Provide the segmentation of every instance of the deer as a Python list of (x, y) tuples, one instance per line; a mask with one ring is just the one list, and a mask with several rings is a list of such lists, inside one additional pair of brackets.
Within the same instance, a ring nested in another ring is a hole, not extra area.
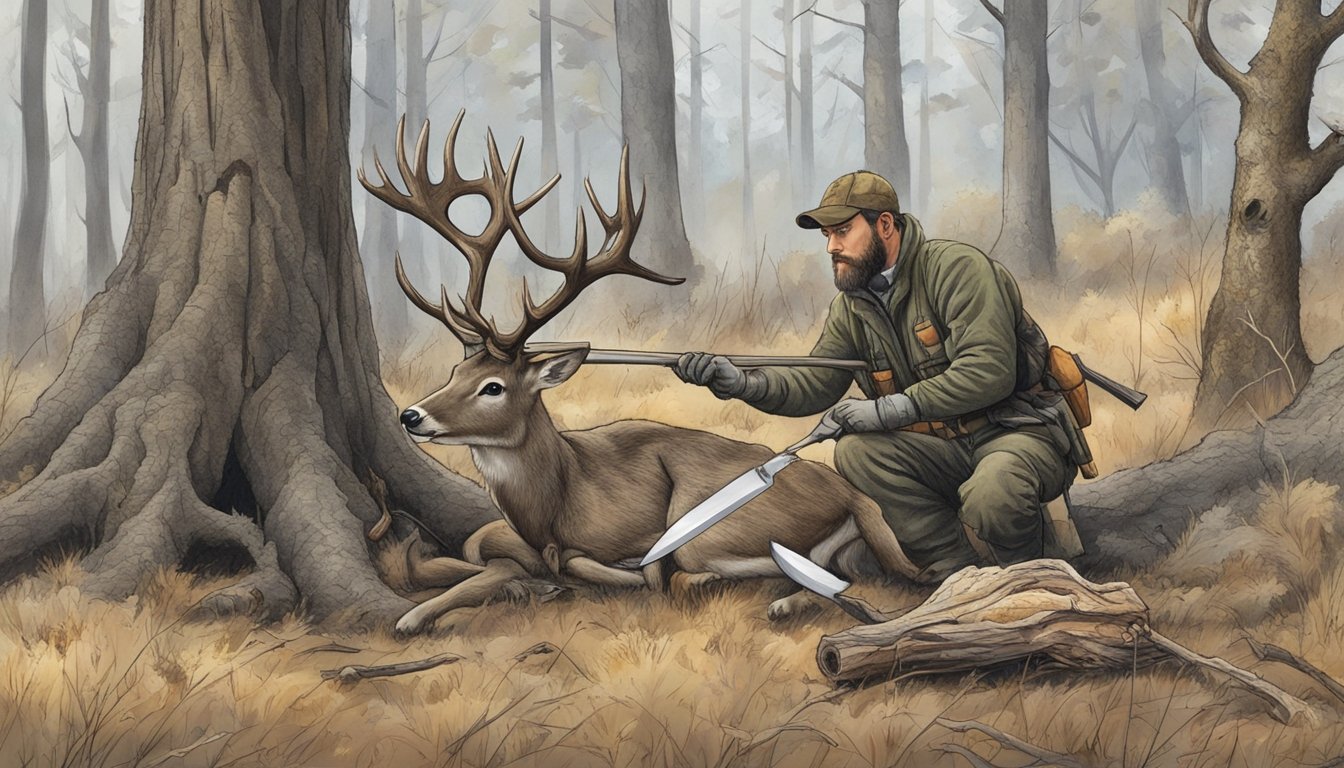
[[(780, 475), (774, 487), (670, 555), (641, 569), (638, 562), (671, 523), (742, 472), (774, 455), (774, 450), (703, 431), (646, 420), (620, 420), (586, 429), (559, 431), (540, 394), (567, 381), (583, 365), (586, 349), (532, 351), (524, 347), (528, 339), (598, 279), (623, 274), (669, 286), (683, 282), (635, 263), (630, 254), (644, 211), (645, 185), (635, 206), (629, 176), (629, 147), (621, 150), (615, 210), (608, 214), (587, 178), (584, 187), (605, 233), (598, 249), (590, 256), (584, 208), (577, 206), (574, 248), (567, 257), (550, 256), (532, 242), (519, 219), (559, 182), (558, 174), (520, 202), (513, 193), (523, 142), (520, 137), (507, 167), (487, 129), (488, 164), (479, 177), (466, 179), (457, 171), (455, 146), (465, 111), (459, 113), (445, 140), (440, 181), (432, 181), (428, 171), (428, 120), (419, 131), (414, 165), (406, 158), (403, 116), (398, 127), (396, 161), (406, 192), (398, 190), (375, 155), (376, 185), (359, 169), (359, 181), (377, 199), (431, 227), (467, 259), (467, 288), (455, 304), (441, 284), (438, 303), (429, 300), (410, 282), (397, 253), (394, 275), (412, 305), (443, 323), (464, 346), (464, 359), (453, 368), (447, 383), (400, 413), (401, 424), (414, 441), (466, 446), (502, 519), (484, 525), (466, 540), (461, 557), (406, 558), (412, 580), (447, 590), (415, 606), (400, 618), (395, 629), (404, 635), (424, 631), (442, 614), (498, 598), (512, 583), (539, 577), (601, 587), (688, 590), (717, 581), (784, 576), (768, 553), (771, 539), (853, 577), (872, 573), (873, 557), (884, 571), (913, 578), (918, 569), (908, 560), (877, 505), (824, 464), (803, 460)], [(487, 269), (503, 237), (510, 234), (528, 261), (563, 275), (563, 284), (538, 305), (523, 279), (521, 320), (512, 330), (502, 331), (482, 307)], [(478, 235), (466, 234), (448, 218), (452, 202), (469, 194), (483, 197), (490, 207), (489, 221)], [(804, 592), (772, 601), (766, 612), (772, 620), (797, 615), (813, 601)]]

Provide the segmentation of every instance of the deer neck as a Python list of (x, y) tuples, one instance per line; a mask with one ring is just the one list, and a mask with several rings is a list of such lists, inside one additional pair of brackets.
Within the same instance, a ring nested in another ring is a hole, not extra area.
[(482, 475), (492, 498), (511, 526), (532, 546), (540, 548), (551, 542), (551, 525), (564, 502), (568, 478), (575, 459), (572, 448), (555, 426), (544, 406), (538, 401), (528, 414), (520, 443), (504, 446), (471, 446), (473, 461)]

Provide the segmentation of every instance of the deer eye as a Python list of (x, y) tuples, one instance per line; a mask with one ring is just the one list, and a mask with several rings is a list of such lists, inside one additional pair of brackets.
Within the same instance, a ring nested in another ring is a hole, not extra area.
[(505, 388), (498, 382), (492, 381), (485, 384), (478, 393), (478, 395), (487, 396), (498, 396), (503, 394)]

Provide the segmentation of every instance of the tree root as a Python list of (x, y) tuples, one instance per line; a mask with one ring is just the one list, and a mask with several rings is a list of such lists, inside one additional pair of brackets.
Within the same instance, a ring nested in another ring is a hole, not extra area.
[(1261, 643), (1248, 635), (1243, 638), (1259, 660), (1280, 662), (1294, 668), (1313, 679), (1328, 691), (1337, 699), (1344, 703), (1344, 685), (1313, 664), (1279, 646)]

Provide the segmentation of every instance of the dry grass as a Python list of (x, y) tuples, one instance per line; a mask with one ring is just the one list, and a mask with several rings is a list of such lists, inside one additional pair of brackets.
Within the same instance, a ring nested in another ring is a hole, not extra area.
[[(437, 637), (400, 641), (383, 634), (339, 636), (292, 619), (261, 629), (242, 621), (187, 623), (179, 617), (217, 584), (165, 572), (140, 597), (115, 605), (84, 597), (77, 567), (62, 561), (0, 590), (0, 765), (127, 766), (340, 766), (389, 765), (500, 766), (961, 766), (967, 760), (941, 750), (947, 743), (970, 749), (994, 765), (1021, 766), (1029, 761), (982, 736), (950, 733), (935, 719), (978, 720), (1089, 764), (1136, 766), (1313, 766), (1344, 754), (1339, 710), (1303, 677), (1265, 664), (1255, 670), (1320, 707), (1324, 724), (1316, 728), (1276, 725), (1252, 697), (1177, 667), (1078, 678), (1029, 672), (892, 682), (836, 693), (815, 668), (816, 640), (852, 623), (837, 610), (779, 627), (764, 620), (764, 607), (783, 587), (775, 582), (733, 586), (684, 605), (652, 594), (580, 594), (546, 603), (500, 604), (458, 613)], [(1090, 437), (1103, 470), (1144, 463), (1177, 450), (1193, 391), (1189, 363), (1162, 343), (1192, 347), (1214, 279), (1199, 253), (1216, 249), (1221, 225), (1210, 221), (1191, 228), (1142, 210), (1104, 222), (1074, 211), (1062, 215), (1063, 286), (1024, 285), (1030, 306), (1054, 341), (1082, 353), (1089, 364), (1122, 380), (1142, 372), (1149, 402), (1137, 415), (1098, 394)], [(1241, 633), (1282, 646), (1344, 679), (1344, 565), (1337, 557), (1344, 525), (1337, 488), (1291, 479), (1290, 468), (1265, 483), (1258, 509), (1221, 510), (1185, 535), (1172, 558), (1130, 579), (1152, 607), (1155, 627), (1196, 649), (1254, 667)], [(750, 274), (728, 274), (679, 308), (623, 310), (569, 322), (564, 335), (652, 348), (799, 353), (807, 351), (828, 301), (825, 270), (814, 254), (763, 255)], [(777, 419), (679, 383), (667, 370), (593, 365), (546, 397), (557, 422), (573, 429), (627, 417), (651, 418), (780, 447), (811, 428), (813, 419)], [(397, 403), (408, 404), (445, 381), (461, 350), (440, 339), (385, 361), (386, 384)], [(428, 672), (344, 686), (321, 680), (321, 669), (424, 658), (445, 651), (463, 659)], [(1325, 311), (1330, 296), (1307, 293), (1304, 311), (1312, 344), (1344, 337), (1338, 312)], [(929, 230), (950, 236), (987, 221), (973, 196)], [(1155, 248), (1151, 273), (1130, 283), (1123, 258), (1130, 237), (1141, 260)], [(870, 600), (892, 609), (919, 599), (896, 588), (865, 585)], [(476, 476), (465, 449), (429, 448), (452, 469)], [(519, 656), (543, 640), (558, 652)], [(323, 649), (334, 642), (358, 648), (355, 654)], [(820, 446), (809, 457), (828, 460)]]

